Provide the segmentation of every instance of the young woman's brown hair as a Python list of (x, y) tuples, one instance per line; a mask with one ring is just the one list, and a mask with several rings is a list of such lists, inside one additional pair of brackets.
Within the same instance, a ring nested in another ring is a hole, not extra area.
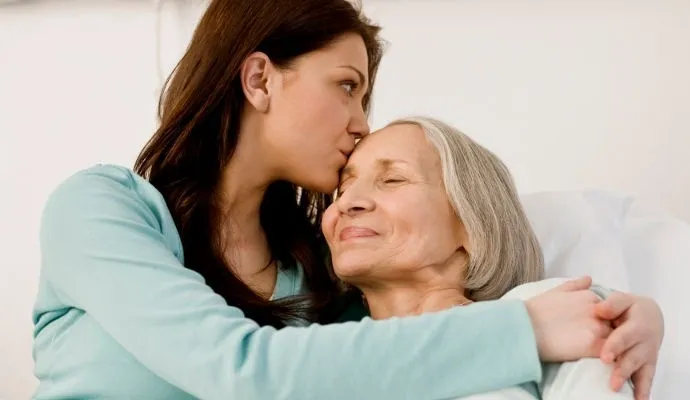
[(344, 34), (355, 33), (363, 39), (368, 55), (369, 90), (362, 100), (364, 109), (368, 109), (371, 87), (383, 52), (378, 37), (379, 28), (368, 21), (347, 0), (214, 0), (198, 25), (187, 51), (168, 80), (159, 105), (160, 126), (136, 160), (135, 171), (144, 176), (162, 193), (175, 221), (183, 243), (185, 266), (200, 273), (210, 287), (230, 304), (243, 310), (247, 316), (263, 325), (284, 326), (287, 320), (298, 316), (322, 322), (338, 288), (325, 262), (326, 258), (319, 228), (322, 213), (331, 201), (330, 196), (305, 190), (285, 181), (274, 182), (266, 192), (261, 206), (260, 217), (273, 258), (288, 266), (296, 261), (303, 267), (310, 293), (305, 298), (272, 302), (261, 297), (233, 273), (233, 269), (226, 259), (220, 228), (230, 216), (224, 215), (219, 205), (219, 187), (222, 172), (233, 156), (239, 138), (239, 120), (245, 100), (240, 78), (242, 64), (251, 53), (258, 51), (267, 54), (274, 66), (287, 69), (297, 57), (326, 47)]

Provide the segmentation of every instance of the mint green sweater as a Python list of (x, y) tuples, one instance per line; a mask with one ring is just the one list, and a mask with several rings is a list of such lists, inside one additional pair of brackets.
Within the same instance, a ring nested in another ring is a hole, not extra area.
[[(40, 285), (34, 312), (34, 345), (35, 375), (41, 381), (34, 397), (41, 400), (66, 398), (256, 400), (305, 399), (440, 399), (472, 394), (540, 380), (541, 372), (533, 330), (522, 300), (500, 300), (419, 316), (376, 321), (364, 317), (363, 321), (280, 329), (258, 326), (212, 291), (199, 274), (184, 267), (183, 248), (172, 218), (160, 193), (150, 184), (124, 167), (96, 166), (70, 177), (51, 194), (43, 215), (40, 237), (42, 262)], [(296, 289), (288, 290), (275, 296), (291, 295)]]

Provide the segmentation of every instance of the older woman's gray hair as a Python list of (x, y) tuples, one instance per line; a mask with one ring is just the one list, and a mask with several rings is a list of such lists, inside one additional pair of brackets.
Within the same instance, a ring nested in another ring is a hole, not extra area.
[(499, 158), (458, 130), (436, 119), (424, 117), (410, 117), (394, 121), (388, 125), (412, 124), (420, 127), (440, 156), (444, 184), (450, 203), (465, 226), (469, 237), (468, 262), (465, 278), (465, 296), (476, 301), (497, 299), (516, 286), (542, 279), (544, 273), (543, 256), (537, 239), (523, 209), (510, 172)]

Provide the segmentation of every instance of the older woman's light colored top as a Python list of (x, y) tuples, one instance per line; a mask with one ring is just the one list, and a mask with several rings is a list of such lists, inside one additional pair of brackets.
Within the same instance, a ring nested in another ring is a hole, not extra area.
[[(608, 385), (614, 367), (604, 364), (600, 359), (592, 358), (588, 358), (565, 363), (549, 363), (543, 365), (544, 376), (541, 385), (530, 383), (523, 385), (466, 397), (457, 400), (532, 400), (536, 399), (547, 400), (631, 400), (635, 397), (631, 385), (628, 381), (619, 392), (612, 391)], [(520, 285), (503, 296), (504, 299), (528, 299), (558, 286), (566, 281), (566, 279), (554, 278)], [(611, 291), (595, 284), (591, 289), (603, 300)]]

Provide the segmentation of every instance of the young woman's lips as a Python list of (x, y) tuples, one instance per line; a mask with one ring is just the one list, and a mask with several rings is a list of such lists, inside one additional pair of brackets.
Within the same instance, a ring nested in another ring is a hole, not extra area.
[(341, 241), (346, 241), (352, 239), (359, 238), (363, 238), (377, 236), (378, 234), (377, 232), (371, 229), (367, 228), (351, 226), (346, 228), (341, 231), (339, 237)]

